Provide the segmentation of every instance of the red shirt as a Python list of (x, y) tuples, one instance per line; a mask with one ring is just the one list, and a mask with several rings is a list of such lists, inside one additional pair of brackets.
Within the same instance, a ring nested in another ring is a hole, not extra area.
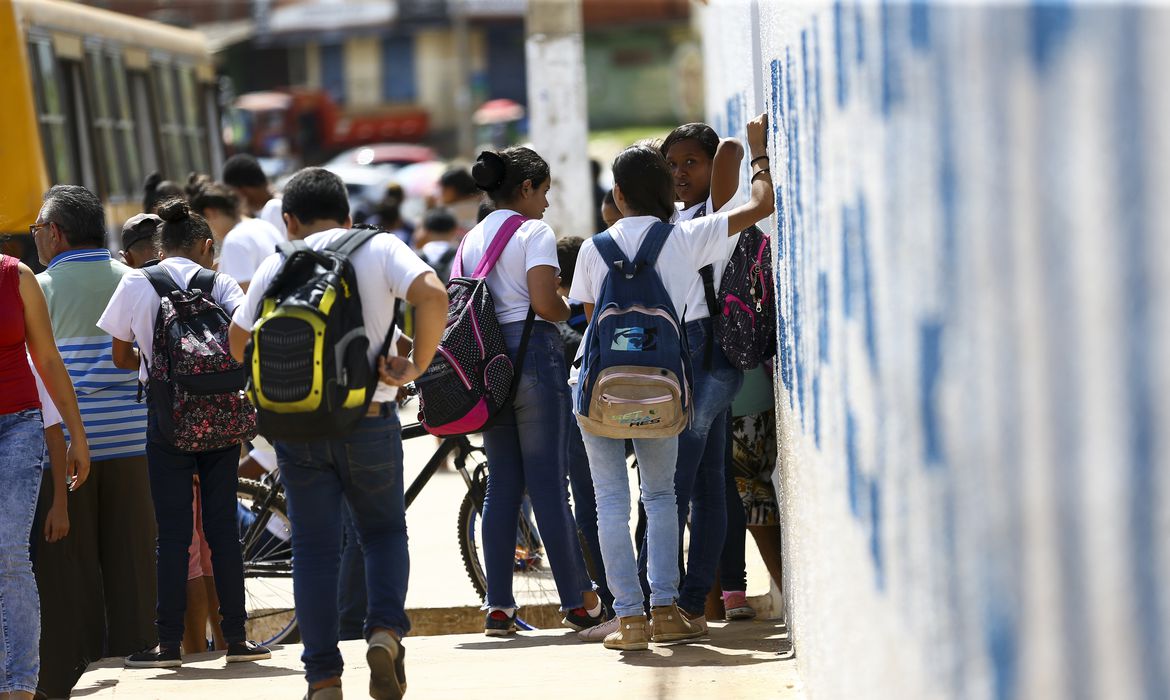
[(18, 260), (0, 253), (0, 415), (12, 414), (26, 409), (41, 407), (35, 380), (27, 358), (24, 312), (24, 307), (19, 288), (19, 275)]

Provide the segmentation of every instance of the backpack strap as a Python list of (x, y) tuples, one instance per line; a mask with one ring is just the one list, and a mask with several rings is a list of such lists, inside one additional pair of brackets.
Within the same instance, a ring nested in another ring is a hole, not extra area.
[(359, 248), (365, 244), (376, 235), (386, 232), (377, 229), (363, 226), (351, 229), (344, 235), (339, 237), (324, 248), (324, 250), (328, 250), (347, 257), (351, 255)]
[(657, 221), (650, 228), (633, 262), (638, 270), (654, 266), (665, 242), (675, 227), (671, 224)]
[(302, 239), (294, 240), (280, 241), (277, 245), (276, 251), (282, 255), (286, 259), (290, 257), (296, 252), (300, 250), (309, 250), (307, 245)]
[(205, 268), (200, 268), (192, 278), (187, 289), (201, 291), (206, 297), (211, 299), (217, 275), (215, 271)]
[(486, 251), (471, 276), (477, 279), (485, 277), (491, 272), (509, 242), (520, 226), (527, 220), (524, 216), (517, 214), (508, 218), (497, 231)]
[(610, 233), (606, 231), (593, 236), (592, 240), (603, 261), (616, 273), (624, 276), (631, 277), (636, 274), (636, 270), (620, 248), (613, 239)]
[(141, 269), (147, 279), (151, 284), (160, 298), (165, 297), (176, 291), (182, 291), (174, 281), (170, 274), (162, 267), (157, 265)]
[[(713, 324), (719, 311), (717, 311), (718, 303), (714, 285), (714, 265), (706, 265), (698, 270), (703, 283), (704, 291), (710, 317)], [(712, 357), (714, 341), (714, 324), (711, 332), (706, 335), (704, 355), (704, 367), (707, 372), (712, 370)]]

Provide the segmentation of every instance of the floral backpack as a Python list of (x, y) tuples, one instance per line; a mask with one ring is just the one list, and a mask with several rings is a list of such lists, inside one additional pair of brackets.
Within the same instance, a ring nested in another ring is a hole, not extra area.
[(187, 291), (178, 287), (168, 272), (159, 265), (142, 269), (160, 297), (160, 307), (154, 326), (153, 348), (148, 366), (147, 402), (164, 440), (184, 452), (200, 452), (224, 449), (256, 436), (256, 412), (244, 394), (246, 378), (244, 367), (231, 356), (229, 349), (229, 316), (212, 298), (216, 273), (203, 268), (195, 274)]

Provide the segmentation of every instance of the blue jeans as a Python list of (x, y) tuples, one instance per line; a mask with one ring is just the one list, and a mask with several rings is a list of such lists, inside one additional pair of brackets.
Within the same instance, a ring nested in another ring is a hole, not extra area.
[(343, 438), (302, 443), (276, 442), (275, 448), (288, 503), (288, 513), (292, 527), (294, 599), (304, 646), (302, 657), (309, 684), (342, 675), (343, 660), (339, 650), (338, 589), (342, 544), (342, 515), (344, 504), (348, 504), (363, 552), (368, 603), (363, 634), (368, 637), (373, 629), (388, 629), (404, 637), (411, 627), (404, 608), (409, 576), (409, 560), (403, 486), (403, 458), (401, 428), (396, 411), (388, 404), (382, 415), (362, 419), (353, 433)]
[(348, 505), (343, 505), (342, 512), (343, 541), (337, 598), (339, 617), (339, 640), (354, 640), (363, 638), (363, 628), (368, 602), (365, 586), (365, 574), (364, 559), (356, 528)]
[(18, 691), (35, 693), (39, 674), (40, 604), (29, 553), (29, 542), (42, 476), (42, 458), (45, 448), (43, 423), (40, 409), (28, 409), (0, 416), (0, 694)]
[(606, 583), (606, 575), (599, 541), (597, 507), (593, 480), (590, 472), (589, 459), (583, 441), (580, 428), (571, 410), (566, 413), (568, 437), (568, 468), (574, 508), (574, 516), (582, 545), (588, 575), (597, 584), (597, 592), (604, 605), (612, 611), (613, 596)]
[(220, 603), (221, 625), (225, 640), (229, 642), (244, 641), (246, 618), (242, 553), (239, 541), (236, 490), (240, 450), (238, 445), (219, 450), (187, 454), (153, 438), (149, 429), (146, 450), (151, 492), (158, 530), (157, 545), (157, 612), (156, 625), (160, 644), (178, 646), (183, 638), (189, 548), (192, 538), (193, 520), (191, 516), (193, 498), (192, 475), (199, 475), (204, 534), (211, 551), (215, 587)]
[[(591, 590), (568, 501), (567, 426), (565, 416), (571, 409), (562, 341), (554, 325), (538, 321), (534, 324), (512, 405), (501, 411), (492, 427), (483, 433), (484, 444), (490, 466), (482, 522), (487, 588), (485, 607), (516, 608), (512, 587), (517, 525), (523, 493), (527, 490), (564, 611), (582, 606), (584, 591)], [(524, 322), (503, 324), (504, 340), (513, 358), (518, 354)]]
[[(712, 331), (711, 318), (687, 322), (686, 329), (694, 376), (692, 421), (679, 437), (678, 460), (675, 476), (680, 548), (682, 531), (690, 514), (690, 546), (678, 602), (679, 606), (691, 613), (702, 612), (706, 596), (715, 579), (726, 533), (725, 454), (728, 409), (743, 383), (743, 373), (729, 363), (717, 344), (712, 345), (711, 370), (706, 369), (706, 343)], [(645, 569), (645, 554), (639, 560), (641, 570)]]
[[(638, 569), (629, 526), (631, 507), (625, 441), (597, 436), (582, 430), (596, 494), (600, 546), (606, 569), (607, 580), (614, 597), (613, 609), (618, 616), (643, 615), (646, 598), (639, 582)], [(641, 474), (641, 499), (647, 514), (647, 543), (643, 550), (648, 552), (648, 572), (651, 606), (668, 605), (674, 602), (678, 592), (679, 529), (676, 514), (674, 475), (679, 446), (678, 438), (633, 440)]]

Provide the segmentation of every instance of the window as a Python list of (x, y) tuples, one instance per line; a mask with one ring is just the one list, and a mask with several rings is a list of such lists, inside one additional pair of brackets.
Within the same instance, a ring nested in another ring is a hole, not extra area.
[(164, 170), (160, 163), (157, 135), (154, 129), (157, 119), (151, 107), (153, 103), (148, 75), (143, 72), (133, 71), (128, 74), (128, 82), (135, 135), (137, 152), (141, 153), (143, 180), (146, 173)]
[(128, 78), (120, 53), (110, 52), (105, 55), (105, 62), (109, 77), (110, 102), (114, 123), (115, 142), (122, 160), (123, 171), (128, 182), (127, 197), (135, 192), (144, 177), (135, 126), (135, 120), (131, 108), (128, 84)]
[(112, 75), (99, 47), (92, 47), (87, 51), (88, 63), (88, 71), (93, 92), (93, 119), (92, 124), (100, 156), (101, 170), (104, 175), (107, 194), (114, 197), (124, 196), (128, 194), (129, 189), (127, 181), (128, 167), (125, 161), (125, 151), (118, 148), (116, 126), (120, 115), (115, 113), (112, 99), (113, 95)]
[(79, 180), (67, 108), (68, 94), (60, 88), (66, 84), (48, 39), (37, 39), (29, 43), (29, 56), (40, 131), (46, 165), (51, 182), (55, 184), (77, 184)]
[(165, 167), (165, 171), (169, 178), (179, 181), (185, 180), (186, 175), (191, 169), (190, 159), (186, 151), (182, 121), (182, 105), (178, 102), (181, 98), (175, 85), (174, 72), (171, 66), (162, 64), (154, 64), (154, 82), (158, 108), (159, 130), (162, 143)]
[(385, 37), (382, 41), (382, 99), (387, 102), (413, 102), (417, 96), (414, 60), (414, 38), (410, 35)]
[(340, 44), (322, 45), (320, 50), (321, 64), (321, 79), (323, 88), (338, 105), (344, 104), (346, 99), (345, 88), (344, 63), (344, 47)]
[(175, 66), (176, 82), (181, 95), (183, 131), (192, 168), (199, 173), (209, 173), (205, 133), (198, 91), (193, 66)]

